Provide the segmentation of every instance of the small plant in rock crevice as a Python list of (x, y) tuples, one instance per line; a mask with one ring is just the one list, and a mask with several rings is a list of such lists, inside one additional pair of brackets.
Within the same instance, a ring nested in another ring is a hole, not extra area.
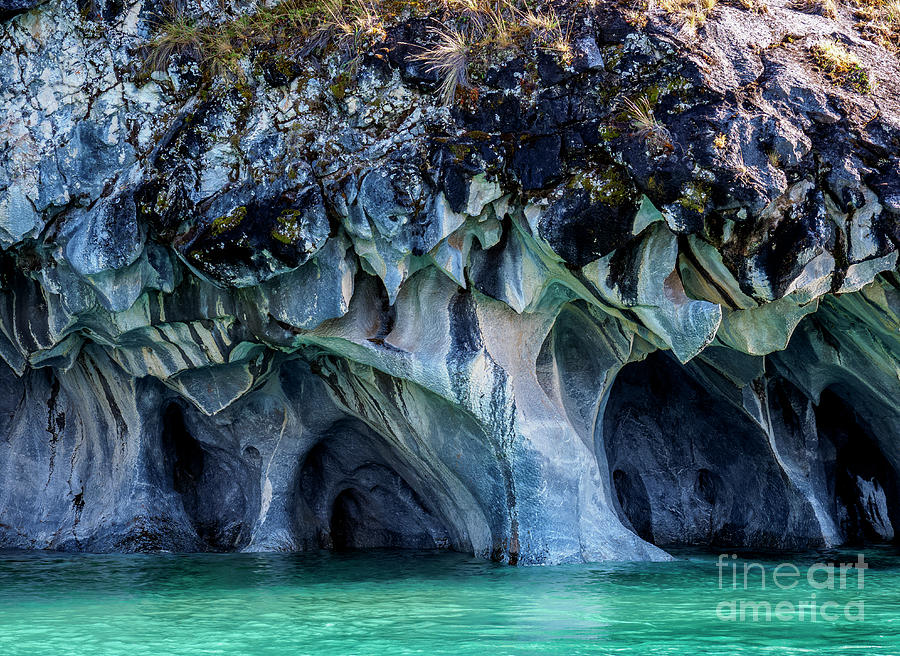
[(815, 63), (829, 79), (836, 83), (848, 86), (861, 93), (868, 93), (872, 91), (873, 85), (869, 73), (863, 66), (859, 58), (840, 43), (831, 39), (821, 39), (811, 46), (810, 51)]
[(467, 87), (469, 83), (467, 75), (469, 52), (473, 45), (472, 37), (466, 32), (457, 27), (431, 27), (429, 32), (435, 37), (435, 44), (412, 57), (413, 60), (422, 61), (427, 65), (427, 72), (436, 72), (441, 80), (440, 87), (440, 96), (445, 104), (452, 103), (460, 86)]
[(645, 95), (635, 100), (624, 98), (625, 114), (631, 125), (636, 130), (635, 134), (656, 148), (665, 149), (672, 149), (671, 136), (668, 130), (656, 118), (650, 101)]

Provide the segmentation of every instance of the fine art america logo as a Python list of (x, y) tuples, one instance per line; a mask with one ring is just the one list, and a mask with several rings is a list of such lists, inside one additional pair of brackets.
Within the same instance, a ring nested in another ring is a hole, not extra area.
[[(865, 621), (865, 603), (859, 596), (865, 585), (865, 573), (869, 566), (862, 554), (858, 554), (856, 562), (818, 562), (811, 565), (804, 571), (793, 563), (785, 562), (774, 567), (756, 562), (738, 560), (737, 554), (720, 554), (717, 561), (719, 590), (734, 591), (735, 597), (719, 602), (716, 608), (717, 619), (729, 622), (787, 622), (791, 621), (812, 622)], [(823, 597), (836, 595), (853, 598), (840, 601)]]

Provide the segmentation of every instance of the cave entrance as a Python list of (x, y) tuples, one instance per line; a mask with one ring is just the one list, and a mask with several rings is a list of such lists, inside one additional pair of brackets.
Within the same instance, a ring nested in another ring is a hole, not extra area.
[(197, 536), (200, 547), (210, 551), (230, 551), (240, 548), (249, 538), (245, 525), (245, 516), (249, 508), (255, 481), (258, 477), (242, 459), (226, 450), (197, 440), (186, 425), (184, 408), (177, 402), (171, 402), (163, 412), (161, 441), (168, 482), (177, 494)]
[(724, 381), (709, 365), (700, 363), (685, 367), (665, 352), (656, 351), (642, 361), (628, 364), (620, 371), (610, 391), (602, 423), (602, 437), (597, 448), (604, 448), (614, 493), (613, 502), (623, 523), (644, 539), (660, 546), (696, 545), (773, 548), (807, 545), (809, 526), (815, 526), (812, 510), (796, 499), (771, 451), (766, 433), (731, 400), (713, 391), (719, 388), (715, 376)]
[[(334, 501), (331, 515), (330, 530), (332, 546), (335, 551), (346, 551), (357, 547), (357, 529), (362, 523), (361, 515), (364, 504), (355, 490), (349, 489), (340, 493)], [(381, 526), (374, 526), (375, 531), (380, 530)]]
[(452, 542), (450, 532), (435, 506), (426, 496), (430, 491), (426, 481), (419, 480), (399, 455), (379, 438), (362, 429), (341, 426), (336, 429), (338, 435), (328, 437), (310, 450), (301, 469), (298, 499), (300, 522), (315, 534), (313, 538), (319, 547), (338, 551), (387, 548), (402, 549), (425, 549), (448, 548)]
[(613, 470), (612, 478), (620, 513), (627, 521), (635, 532), (643, 539), (649, 542), (654, 542), (651, 517), (652, 511), (648, 494), (640, 473), (620, 468)]
[(900, 505), (898, 501), (898, 483), (896, 473), (864, 422), (845, 399), (849, 397), (836, 387), (824, 389), (815, 410), (816, 424), (828, 488), (834, 503), (835, 516), (843, 534), (845, 542), (849, 544), (896, 541), (897, 537), (895, 529), (900, 519)]
[(362, 549), (391, 548), (433, 549), (439, 546), (432, 533), (426, 530), (407, 507), (398, 510), (395, 499), (385, 498), (379, 500), (373, 499), (370, 495), (351, 488), (343, 491), (336, 497), (332, 505), (329, 530), (332, 548), (336, 551), (345, 551)]

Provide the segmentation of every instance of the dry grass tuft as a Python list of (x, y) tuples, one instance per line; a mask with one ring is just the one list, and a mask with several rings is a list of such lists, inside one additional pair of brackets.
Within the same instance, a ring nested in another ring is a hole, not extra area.
[(324, 5), (324, 15), (320, 20), (317, 30), (321, 41), (327, 41), (330, 36), (337, 43), (343, 47), (358, 50), (368, 44), (382, 40), (386, 37), (386, 33), (384, 23), (375, 5), (365, 0), (331, 0)]
[(571, 22), (564, 26), (552, 6), (548, 10), (536, 13), (530, 10), (522, 14), (526, 26), (544, 49), (556, 53), (564, 65), (570, 65), (574, 58), (571, 41)]
[(832, 19), (838, 18), (838, 8), (835, 0), (794, 0), (791, 5), (793, 9), (806, 13), (820, 15)]
[(858, 20), (857, 27), (869, 38), (879, 44), (894, 51), (900, 51), (900, 0), (852, 0), (854, 7), (854, 15)]
[(653, 146), (659, 148), (671, 148), (671, 136), (666, 128), (655, 117), (650, 100), (645, 96), (634, 100), (624, 99), (625, 113), (637, 135)]
[(737, 2), (743, 9), (760, 14), (769, 14), (769, 6), (762, 0), (737, 0)]
[(176, 15), (171, 20), (163, 22), (161, 32), (150, 44), (144, 62), (144, 71), (157, 71), (164, 70), (175, 57), (186, 56), (199, 60), (202, 56), (205, 40), (205, 29), (192, 20), (182, 15)]
[(442, 26), (430, 28), (429, 32), (436, 38), (436, 43), (413, 56), (413, 60), (422, 61), (428, 65), (427, 71), (438, 73), (441, 79), (440, 95), (444, 104), (451, 104), (455, 98), (458, 87), (468, 87), (468, 79), (467, 75), (469, 55), (473, 42), (470, 35), (463, 30), (453, 27)]
[(507, 11), (503, 11), (504, 5), (499, 4), (491, 5), (486, 14), (486, 21), (485, 26), (487, 34), (490, 35), (492, 44), (497, 48), (501, 50), (506, 50), (512, 48), (516, 44), (522, 33), (522, 29), (509, 14)]
[(810, 50), (814, 61), (827, 77), (834, 82), (849, 86), (862, 93), (869, 93), (873, 88), (868, 72), (863, 66), (859, 58), (844, 46), (836, 41), (829, 39), (821, 39), (814, 44)]
[(486, 67), (497, 54), (514, 49), (527, 49), (527, 44), (554, 53), (564, 65), (570, 65), (575, 58), (571, 40), (571, 23), (564, 25), (552, 7), (540, 11), (518, 7), (510, 0), (444, 0), (462, 12), (462, 19), (430, 29), (434, 44), (422, 47), (422, 52), (412, 56), (415, 60), (425, 62), (429, 71), (437, 71), (441, 78), (440, 94), (445, 105), (452, 103), (460, 89), (470, 89), (468, 69), (474, 64)]
[(658, 5), (665, 12), (683, 22), (685, 30), (692, 32), (701, 26), (717, 4), (717, 0), (659, 0)]

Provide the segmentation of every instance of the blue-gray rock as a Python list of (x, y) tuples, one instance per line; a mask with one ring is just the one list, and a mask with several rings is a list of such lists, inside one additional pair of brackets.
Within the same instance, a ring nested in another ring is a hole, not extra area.
[(32, 9), (40, 5), (45, 0), (0, 0), (0, 20), (3, 20), (22, 12)]
[[(409, 59), (428, 34), (421, 19), (392, 18), (383, 44), (348, 69), (340, 51), (279, 64), (283, 42), (260, 43), (236, 60), (244, 75), (220, 77), (185, 55), (150, 73), (135, 63), (157, 28), (150, 11), (117, 16), (110, 6), (79, 17), (74, 0), (59, 0), (0, 24), (0, 290), (0, 468), (0, 547), (101, 551), (254, 551), (390, 547), (454, 549), (516, 565), (666, 557), (669, 545), (791, 549), (893, 540), (900, 522), (900, 221), (898, 62), (849, 22), (802, 14), (776, 0), (771, 14), (718, 5), (685, 48), (683, 30), (655, 11), (641, 30), (611, 5), (598, 12), (573, 4), (571, 43), (518, 51), (469, 79), (448, 109), (431, 92), (437, 78)], [(772, 20), (805, 34), (840, 35), (878, 83), (868, 94), (809, 72), (809, 38), (785, 42)], [(0, 0), (0, 13), (26, 8)], [(216, 21), (223, 9), (203, 3)]]

